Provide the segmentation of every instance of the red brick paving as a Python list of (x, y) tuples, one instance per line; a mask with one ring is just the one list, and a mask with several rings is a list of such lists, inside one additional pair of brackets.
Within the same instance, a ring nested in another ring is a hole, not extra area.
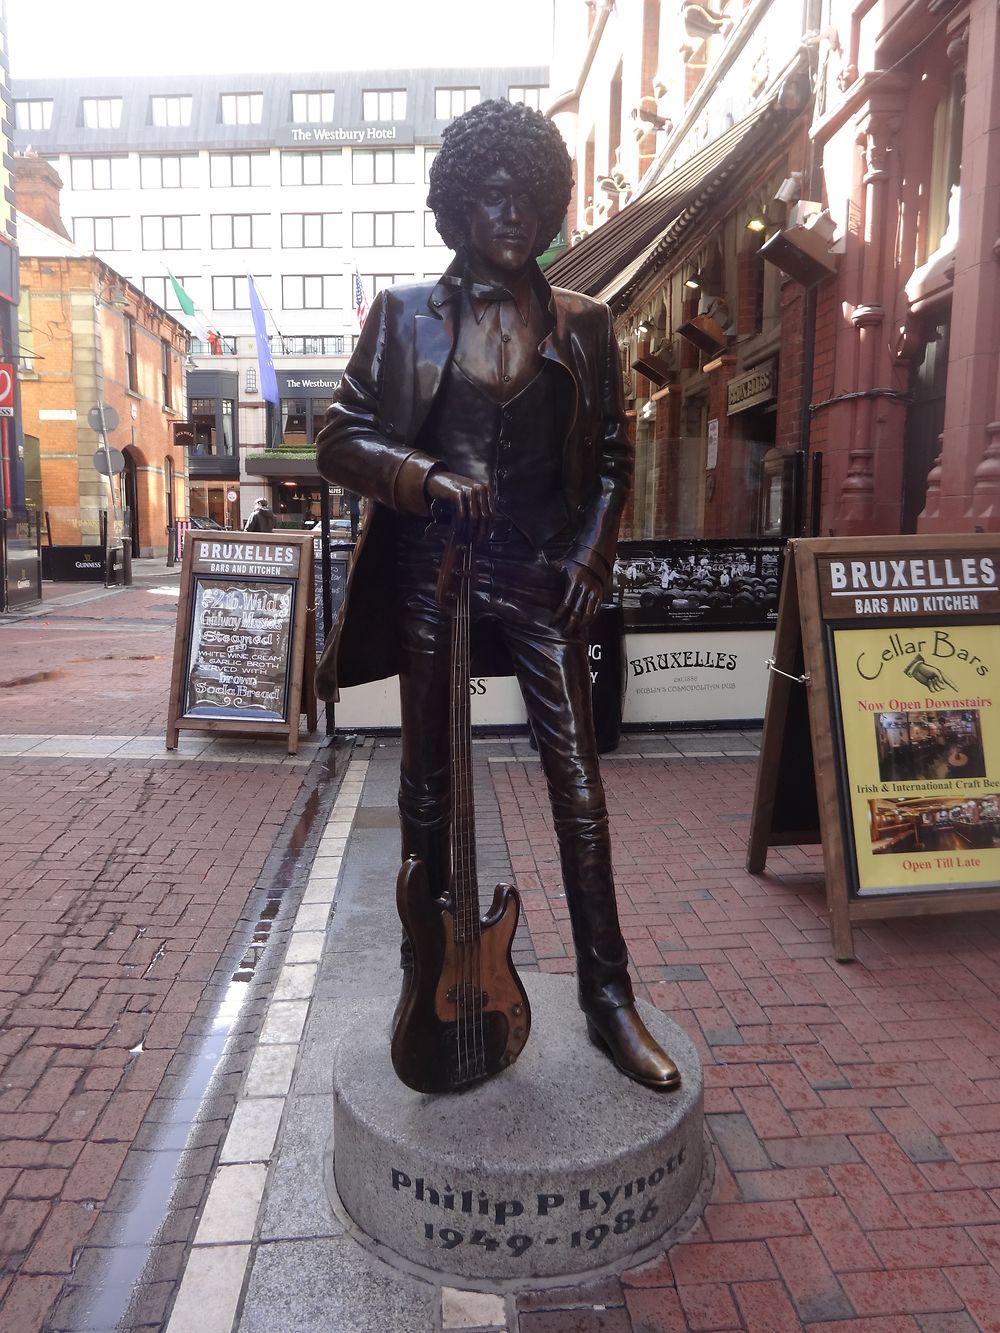
[[(1000, 1333), (1000, 917), (990, 914), (891, 920), (855, 930), (859, 962), (841, 966), (831, 959), (819, 848), (773, 849), (765, 876), (753, 877), (743, 869), (756, 763), (738, 760), (610, 760), (605, 764), (621, 915), (642, 994), (672, 1016), (693, 1040), (705, 1064), (706, 1116), (718, 1163), (714, 1194), (702, 1221), (661, 1260), (623, 1276), (620, 1296), (605, 1303), (628, 1316), (631, 1333), (683, 1330), (837, 1333)], [(572, 971), (570, 933), (542, 776), (537, 764), (493, 766), (494, 783), (541, 970)], [(522, 1315), (522, 1330), (601, 1327), (583, 1322), (530, 1324)]]
[[(0, 735), (39, 734), (98, 734), (127, 735), (162, 734), (165, 725), (177, 600), (136, 586), (72, 606), (54, 606), (37, 617), (3, 625), (0, 640)], [(164, 586), (175, 586), (177, 580), (165, 575)]]
[[(71, 1274), (80, 1280), (81, 1250), (100, 1223), (104, 1202), (124, 1179), (125, 1162), (155, 1098), (169, 1081), (171, 1062), (208, 990), (302, 781), (303, 770), (253, 764), (0, 757), (0, 1233), (0, 1328), (25, 1333), (44, 1327)], [(176, 603), (136, 588), (5, 627), (0, 632), (0, 734), (138, 734), (163, 731)], [(62, 674), (23, 686), (9, 682), (51, 669)]]

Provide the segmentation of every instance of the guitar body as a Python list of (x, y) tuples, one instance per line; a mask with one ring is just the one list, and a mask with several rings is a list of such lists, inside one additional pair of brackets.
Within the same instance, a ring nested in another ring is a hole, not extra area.
[(410, 1088), (421, 1093), (453, 1093), (496, 1074), (516, 1060), (527, 1040), (530, 1028), (530, 1010), (526, 993), (512, 965), (511, 951), (520, 909), (518, 893), (511, 885), (497, 885), (489, 914), (481, 918), (473, 938), (462, 939), (459, 919), (444, 901), (431, 897), (425, 866), (413, 857), (402, 864), (397, 881), (397, 909), (412, 946), (414, 963), (412, 979), (401, 1005), (391, 1041), (391, 1059), (398, 1078)]

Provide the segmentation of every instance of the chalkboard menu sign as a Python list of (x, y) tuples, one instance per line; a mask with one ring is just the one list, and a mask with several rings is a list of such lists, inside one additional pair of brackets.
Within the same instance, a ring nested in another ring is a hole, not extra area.
[(791, 542), (780, 606), (747, 865), (754, 874), (763, 870), (768, 846), (822, 842), (834, 950), (839, 959), (853, 958), (852, 921), (1000, 906), (1000, 539), (975, 533), (969, 536), (814, 539)]
[(180, 729), (240, 732), (286, 736), (290, 753), (297, 749), (300, 712), (305, 711), (310, 730), (315, 729), (316, 709), (312, 686), (312, 663), (305, 667), (307, 645), (311, 648), (315, 629), (312, 596), (312, 536), (304, 533), (191, 533), (185, 543), (166, 745), (175, 749)]

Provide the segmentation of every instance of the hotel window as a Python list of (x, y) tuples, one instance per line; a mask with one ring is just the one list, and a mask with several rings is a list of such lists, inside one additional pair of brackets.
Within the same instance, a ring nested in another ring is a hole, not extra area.
[(371, 301), (385, 288), (413, 281), (413, 274), (361, 273), (361, 278), (365, 292)]
[(259, 186), (269, 184), (268, 175), (269, 156), (264, 153), (211, 153), (210, 158), (210, 184), (214, 187), (225, 187)]
[(161, 373), (162, 401), (164, 408), (170, 409), (172, 405), (171, 369), (172, 351), (170, 344), (165, 340), (161, 340)]
[(124, 188), (127, 184), (128, 162), (125, 157), (73, 157), (70, 163), (72, 190), (103, 190)]
[(227, 125), (239, 125), (260, 124), (262, 117), (263, 96), (260, 92), (248, 94), (222, 94), (221, 99), (221, 122)]
[(355, 150), (352, 154), (352, 183), (357, 184), (414, 183), (415, 158), (413, 149), (381, 149), (379, 150)]
[(549, 91), (548, 86), (510, 86), (508, 90), (508, 100), (513, 103), (521, 103), (535, 110), (543, 110)]
[(325, 356), (344, 355), (345, 340), (343, 335), (307, 336), (288, 336), (283, 341), (283, 350), (286, 355), (307, 356)]
[(341, 215), (337, 213), (296, 213), (282, 215), (281, 224), (281, 244), (283, 248), (337, 248), (340, 244), (340, 227)]
[(140, 157), (140, 187), (146, 189), (166, 189), (195, 187), (198, 183), (198, 157), (194, 153), (184, 155), (144, 155)]
[[(140, 281), (143, 292), (164, 309), (170, 312), (178, 312), (182, 309), (171, 281), (169, 277), (159, 275), (143, 276)], [(192, 276), (177, 275), (177, 280), (183, 289), (195, 300), (194, 289), (199, 280)]]
[(440, 150), (436, 148), (425, 148), (424, 153), (424, 184), (429, 183), (430, 171), (434, 161), (437, 155)]
[(453, 119), (479, 103), (480, 99), (480, 89), (475, 87), (468, 88), (435, 88), (435, 118), (440, 119)]
[[(212, 277), (212, 305), (215, 310), (246, 310), (250, 309), (247, 279), (245, 275)], [(255, 281), (260, 285), (260, 278), (255, 277)]]
[(393, 121), (404, 120), (406, 116), (406, 90), (367, 90), (362, 93), (363, 121)]
[(329, 185), (340, 184), (342, 180), (342, 156), (340, 150), (317, 152), (281, 152), (281, 184), (290, 186), (307, 185)]
[(444, 247), (445, 243), (440, 236), (438, 232), (433, 212), (428, 211), (424, 213), (424, 245), (430, 247)]
[(334, 275), (282, 275), (282, 308), (288, 310), (311, 309), (323, 309), (332, 315), (339, 314), (338, 287), (342, 285), (342, 278)]
[(331, 91), (295, 92), (291, 93), (292, 109), (292, 122), (297, 124), (314, 123), (330, 123), (334, 118), (335, 94)]
[(179, 96), (152, 96), (150, 100), (151, 122), (156, 127), (186, 127), (191, 125), (192, 97), (188, 95)]
[(261, 214), (213, 214), (211, 218), (211, 245), (213, 249), (246, 249), (262, 247), (268, 244), (267, 230), (268, 216)]
[(126, 386), (132, 392), (138, 392), (137, 360), (135, 343), (136, 331), (135, 320), (126, 315), (123, 320), (126, 375)]
[(51, 128), (53, 109), (53, 101), (49, 99), (25, 99), (15, 101), (15, 124), (17, 129), (28, 130), (47, 130)]
[(120, 128), (122, 109), (122, 99), (115, 97), (110, 98), (82, 98), (82, 105), (83, 126), (87, 128), (112, 129)]
[(146, 215), (141, 218), (142, 250), (179, 250), (196, 248), (196, 225), (199, 219), (196, 215), (179, 215), (157, 216)]
[(74, 244), (81, 249), (89, 252), (127, 249), (126, 236), (128, 219), (124, 217), (78, 217), (73, 219), (72, 226)]
[(414, 242), (414, 214), (402, 212), (358, 212), (353, 215), (352, 243), (356, 247), (366, 248), (375, 247), (412, 246)]

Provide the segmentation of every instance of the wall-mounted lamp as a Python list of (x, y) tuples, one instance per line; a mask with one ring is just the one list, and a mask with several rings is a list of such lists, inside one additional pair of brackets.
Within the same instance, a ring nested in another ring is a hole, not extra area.
[(643, 318), (639, 323), (637, 327), (640, 333), (647, 333), (652, 331), (653, 325), (651, 321), (647, 318)]
[(684, 285), (687, 289), (695, 291), (701, 288), (703, 281), (703, 277), (700, 271), (694, 269), (684, 281)]
[(749, 215), (745, 225), (746, 229), (752, 233), (759, 234), (763, 233), (766, 229), (767, 223), (767, 218), (763, 206), (758, 206)]
[(647, 421), (654, 419), (656, 414), (656, 405), (652, 400), (648, 400), (644, 405), (639, 414), (642, 420)]

